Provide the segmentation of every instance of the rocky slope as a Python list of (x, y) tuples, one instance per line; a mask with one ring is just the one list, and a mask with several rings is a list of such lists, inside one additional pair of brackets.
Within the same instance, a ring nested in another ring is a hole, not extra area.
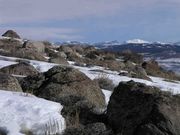
[[(0, 40), (1, 53), (0, 60), (0, 89), (10, 91), (28, 92), (38, 97), (53, 101), (64, 106), (60, 110), (59, 117), (62, 115), (66, 123), (66, 129), (60, 133), (66, 135), (118, 135), (122, 134), (129, 135), (179, 135), (180, 119), (180, 97), (176, 93), (180, 93), (179, 88), (180, 84), (179, 80), (179, 76), (172, 72), (164, 70), (156, 61), (152, 60), (148, 61), (144, 61), (143, 56), (134, 52), (127, 50), (120, 53), (116, 53), (97, 49), (93, 46), (82, 45), (76, 42), (70, 42), (64, 46), (53, 46), (51, 43), (42, 41), (37, 42), (33, 41), (25, 41), (18, 36), (18, 34), (12, 31), (7, 31)], [(53, 134), (59, 134), (56, 125), (62, 121), (58, 118), (58, 122), (51, 120), (50, 126), (45, 128), (53, 130)], [(27, 104), (23, 104), (20, 97), (17, 98), (18, 107), (25, 108)], [(37, 109), (36, 102), (29, 106), (35, 109), (37, 114), (41, 115), (43, 112)], [(5, 104), (11, 104), (10, 100), (1, 101)], [(29, 109), (24, 109), (27, 114), (31, 114)], [(17, 116), (23, 119), (25, 114)], [(32, 133), (35, 129), (31, 129), (27, 133)], [(6, 125), (7, 130), (11, 131), (9, 126)], [(11, 121), (16, 121), (13, 116)], [(0, 115), (0, 123), (3, 117)], [(16, 111), (20, 114), (21, 110)], [(0, 133), (2, 128), (0, 124)], [(47, 102), (44, 106), (49, 105)], [(25, 131), (21, 132), (26, 135)], [(29, 122), (25, 119), (25, 123)], [(57, 110), (54, 111), (57, 115)], [(28, 120), (31, 119), (28, 115)], [(2, 91), (0, 90), (0, 97)], [(1, 107), (3, 111), (3, 104)], [(18, 114), (12, 114), (16, 116)], [(137, 44), (142, 44), (142, 42)]]

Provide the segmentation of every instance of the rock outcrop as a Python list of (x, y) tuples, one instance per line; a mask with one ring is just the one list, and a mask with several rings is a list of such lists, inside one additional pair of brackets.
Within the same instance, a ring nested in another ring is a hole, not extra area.
[(178, 95), (173, 95), (167, 92), (162, 92), (157, 88), (144, 85), (146, 84), (136, 83), (131, 81), (126, 83), (125, 82), (121, 82), (118, 87), (115, 88), (110, 100), (109, 104), (107, 108), (107, 114), (109, 123), (113, 129), (117, 134), (132, 135), (180, 135), (180, 96)]
[(135, 66), (133, 70), (132, 68), (132, 71), (129, 72), (130, 76), (130, 77), (143, 79), (147, 80), (152, 81), (148, 76), (145, 70), (143, 70), (145, 69), (139, 66)]
[(180, 80), (180, 77), (173, 72), (171, 71), (167, 71), (160, 66), (157, 61), (153, 60), (149, 60), (149, 61), (144, 62), (143, 61), (142, 66), (146, 71), (148, 75), (160, 77), (173, 80)]
[(39, 53), (45, 53), (45, 44), (43, 42), (37, 41), (25, 41), (23, 45), (23, 48), (27, 48), (35, 50)]
[(56, 57), (54, 57), (49, 59), (49, 62), (56, 63), (56, 64), (69, 65), (69, 62), (68, 64), (67, 60), (60, 56)]
[(21, 82), (22, 87), (24, 91), (33, 91), (33, 93), (37, 96), (45, 98), (51, 100), (56, 100), (62, 97), (72, 95), (83, 97), (89, 101), (94, 105), (97, 107), (102, 108), (105, 106), (105, 100), (104, 95), (99, 87), (97, 83), (88, 78), (85, 74), (82, 73), (78, 70), (71, 67), (61, 66), (56, 66), (51, 69), (43, 74), (40, 74), (36, 76), (29, 76), (23, 79)]
[(14, 31), (13, 30), (9, 30), (7, 31), (1, 36), (6, 37), (12, 38), (21, 39), (19, 35)]
[(92, 123), (94, 124), (89, 124), (85, 126), (75, 127), (70, 127), (66, 129), (62, 135), (112, 135), (114, 134), (110, 134), (107, 130), (106, 126), (102, 123)]
[(22, 89), (17, 79), (14, 77), (13, 76), (2, 73), (0, 73), (0, 89), (2, 90), (13, 91), (17, 91), (21, 92), (22, 90)]
[(8, 74), (20, 75), (25, 76), (31, 75), (38, 74), (38, 71), (31, 65), (27, 62), (24, 62), (22, 61), (17, 64), (12, 65), (5, 67), (1, 68), (0, 71), (0, 72)]

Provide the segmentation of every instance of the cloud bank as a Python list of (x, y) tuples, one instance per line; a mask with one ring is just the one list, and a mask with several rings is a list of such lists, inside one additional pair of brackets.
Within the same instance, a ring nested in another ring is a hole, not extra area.
[(153, 8), (154, 6), (161, 5), (176, 5), (180, 3), (180, 1), (178, 0), (152, 0), (148, 1), (142, 0), (0, 0), (0, 23), (12, 23), (33, 22), (37, 22), (51, 20), (61, 20), (77, 18), (85, 17), (90, 16), (96, 16), (96, 17), (112, 15), (113, 14), (119, 14), (123, 13), (127, 10), (133, 10), (133, 8)]
[[(107, 25), (113, 25), (114, 23), (113, 21), (120, 25), (125, 25), (128, 27), (134, 25), (140, 28), (140, 24), (137, 26), (137, 23), (142, 23), (143, 27), (141, 29), (149, 25), (155, 21), (158, 23), (152, 25), (157, 26), (161, 23), (167, 20), (170, 22), (177, 23), (180, 19), (179, 13), (180, 13), (180, 0), (0, 0), (0, 27), (1, 31), (5, 29), (14, 29), (20, 32), (25, 38), (46, 39), (52, 39), (73, 40), (81, 40), (89, 37), (84, 37), (84, 34), (81, 33), (81, 29), (75, 27), (74, 20), (79, 20), (79, 26), (82, 20), (88, 18), (88, 22), (85, 28), (82, 26), (84, 31), (91, 31), (92, 27), (92, 23), (100, 23), (106, 27), (118, 27), (116, 26), (107, 26), (106, 22), (113, 22)], [(61, 23), (62, 20), (64, 24), (71, 24), (67, 26), (59, 26), (55, 27), (53, 24)], [(97, 20), (101, 20), (102, 17), (104, 21), (95, 22)], [(50, 24), (46, 26), (43, 25), (50, 22)], [(33, 26), (27, 26), (27, 24), (33, 24)], [(163, 12), (167, 10), (167, 15)], [(168, 25), (164, 25), (165, 28)], [(148, 31), (146, 29), (145, 33)]]

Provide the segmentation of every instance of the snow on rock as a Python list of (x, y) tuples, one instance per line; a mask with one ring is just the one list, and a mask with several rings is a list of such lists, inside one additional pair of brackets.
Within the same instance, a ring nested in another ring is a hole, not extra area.
[[(21, 42), (23, 44), (24, 43), (23, 39), (13, 38), (13, 40), (15, 40)], [(0, 36), (0, 39), (12, 39), (11, 37), (6, 37)]]
[(133, 44), (146, 44), (150, 43), (150, 42), (139, 39), (132, 39), (134, 40), (129, 40), (124, 43)]
[(57, 65), (59, 64), (45, 62), (41, 61), (33, 60), (18, 58), (14, 57), (10, 57), (2, 56), (0, 54), (0, 68), (11, 65), (16, 64), (18, 63), (15, 61), (20, 60), (24, 60), (30, 62), (30, 64), (34, 66), (39, 72), (45, 72), (49, 70), (51, 68), (56, 65)]
[(180, 81), (173, 81), (175, 80), (171, 81), (173, 82), (167, 81), (166, 82), (164, 78), (154, 77), (150, 77), (153, 81), (153, 86), (155, 86), (159, 88), (164, 91), (169, 91), (173, 93), (174, 94), (180, 94)]
[(0, 90), (0, 126), (8, 131), (8, 135), (23, 135), (23, 131), (30, 131), (34, 133), (32, 134), (41, 135), (46, 134), (46, 132), (51, 132), (51, 134), (57, 133), (61, 133), (65, 128), (65, 121), (63, 117), (62, 117), (60, 113), (63, 107), (58, 103), (52, 102), (44, 99), (38, 98), (29, 94), (5, 91)]
[[(155, 86), (161, 89), (161, 90), (170, 91), (174, 93), (175, 94), (179, 94), (180, 92), (180, 81), (169, 82), (165, 81), (164, 82), (164, 78), (153, 77), (149, 77), (153, 80), (151, 81), (153, 82), (145, 80), (136, 78), (132, 78), (125, 76), (121, 76), (120, 77), (119, 72), (109, 70), (105, 70), (103, 67), (97, 66), (89, 67), (85, 67), (75, 66), (73, 61), (68, 61), (70, 65), (77, 69), (78, 69), (85, 74), (92, 80), (99, 77), (99, 75), (103, 73), (104, 74), (110, 79), (112, 80), (115, 85), (117, 85), (122, 81), (128, 81), (132, 80), (136, 82), (144, 83), (147, 85)], [(33, 60), (28, 60), (32, 66), (33, 65), (38, 71), (42, 72), (46, 72), (47, 71), (54, 66), (59, 64), (57, 64), (51, 63), (39, 61)], [(14, 64), (16, 64), (16, 60), (20, 58), (10, 57), (0, 56), (0, 68), (6, 66)], [(170, 61), (172, 62), (171, 58), (170, 60), (166, 60), (165, 62), (169, 62)], [(98, 71), (103, 71), (101, 72)], [(24, 60), (26, 60), (25, 58)]]
[[(103, 67), (95, 66), (90, 68), (88, 67), (84, 67), (74, 66), (73, 64), (73, 67), (78, 69), (85, 74), (91, 79), (93, 80), (93, 79), (97, 78), (102, 74), (103, 74), (113, 81), (114, 84), (116, 85), (120, 84), (118, 83), (124, 81), (126, 82), (132, 80), (136, 82), (144, 83), (145, 84), (151, 86), (155, 86), (159, 88), (164, 91), (169, 91), (173, 93), (174, 94), (180, 94), (180, 81), (172, 81), (174, 82), (165, 81), (165, 79), (164, 78), (154, 77), (149, 77), (153, 80), (151, 81), (136, 78), (126, 77), (128, 76), (123, 76), (119, 75), (119, 72), (109, 70), (105, 70)], [(72, 63), (71, 61), (70, 63)], [(102, 72), (99, 72), (100, 71)]]
[(11, 65), (18, 63), (16, 62), (7, 61), (3, 60), (0, 60), (0, 68), (1, 68)]
[(59, 64), (45, 62), (33, 60), (30, 60), (30, 64), (34, 66), (39, 72), (45, 72), (52, 68), (53, 67)]
[(102, 89), (103, 94), (104, 92), (106, 104), (108, 104), (108, 103), (110, 99), (110, 97), (112, 93), (112, 91)]

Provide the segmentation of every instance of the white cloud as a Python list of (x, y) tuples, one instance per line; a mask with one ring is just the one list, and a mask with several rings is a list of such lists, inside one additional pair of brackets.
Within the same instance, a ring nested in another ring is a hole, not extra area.
[(66, 28), (52, 28), (38, 27), (40, 28), (32, 27), (27, 28), (21, 27), (5, 27), (1, 28), (0, 32), (3, 33), (7, 30), (10, 29), (11, 29), (15, 31), (23, 38), (31, 39), (36, 40), (58, 40), (56, 39), (61, 40), (82, 40), (83, 38), (82, 36), (78, 35), (79, 30)]

